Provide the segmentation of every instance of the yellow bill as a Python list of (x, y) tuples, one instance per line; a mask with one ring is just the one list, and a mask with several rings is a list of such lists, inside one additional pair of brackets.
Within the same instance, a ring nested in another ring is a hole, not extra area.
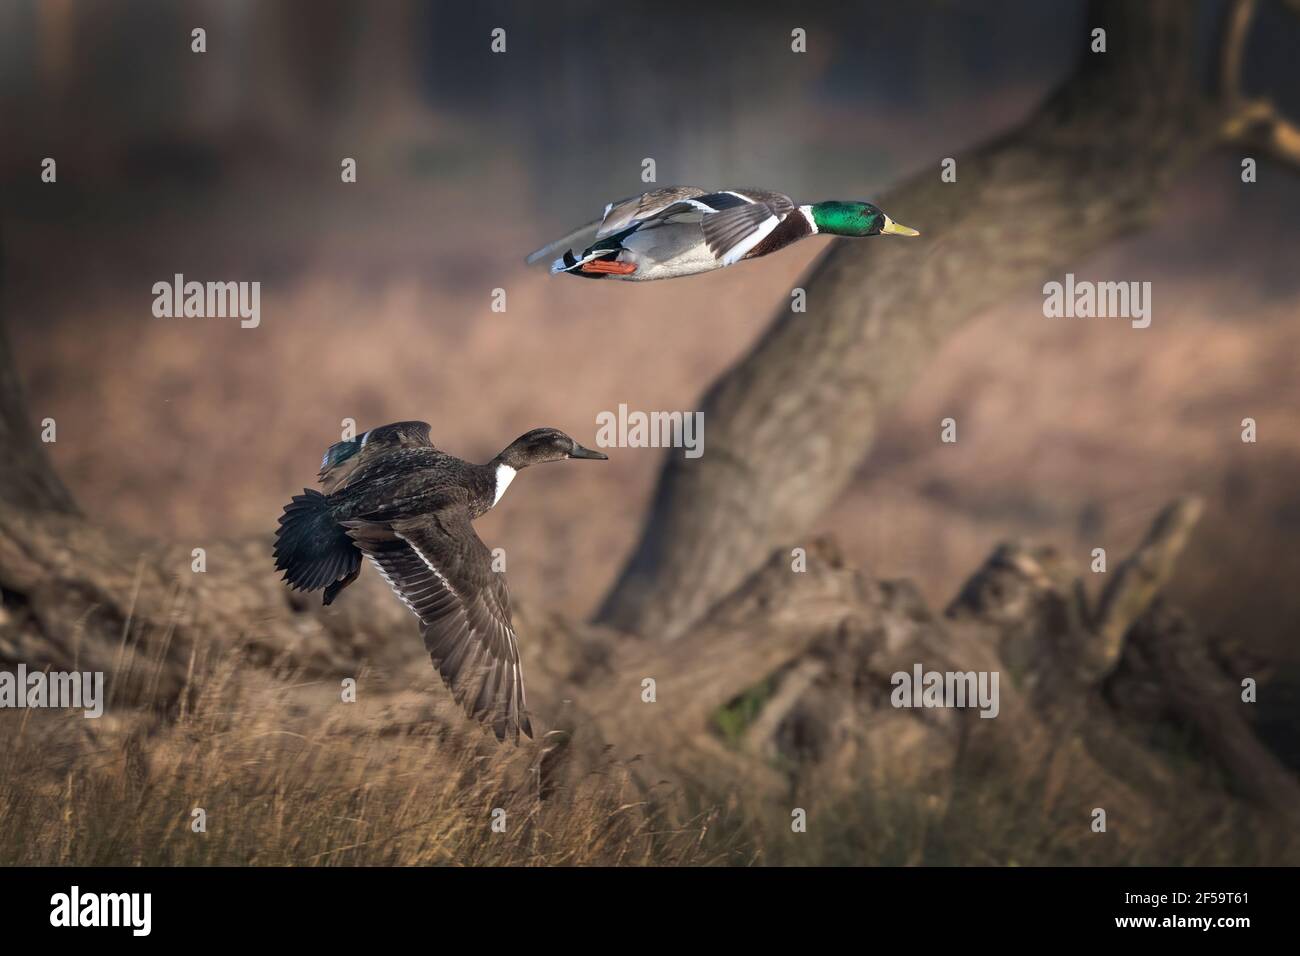
[(885, 223), (881, 231), (881, 235), (894, 235), (911, 237), (920, 236), (919, 231), (893, 221), (889, 216), (885, 215)]

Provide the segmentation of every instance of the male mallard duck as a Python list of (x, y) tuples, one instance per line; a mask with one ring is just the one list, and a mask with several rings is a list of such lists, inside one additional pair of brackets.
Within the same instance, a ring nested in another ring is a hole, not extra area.
[(498, 739), (532, 735), (504, 574), (493, 570), (491, 554), (471, 525), (498, 502), (519, 470), (537, 463), (565, 459), (606, 459), (607, 455), (583, 447), (558, 429), (542, 428), (525, 433), (485, 465), (471, 464), (436, 449), (431, 442), (429, 423), (399, 422), (370, 430), (356, 439), (334, 443), (324, 456), (319, 476), (326, 493), (306, 489), (285, 507), (276, 536), (275, 565), (291, 588), (309, 591), (325, 588), (324, 603), (329, 604), (358, 576), (362, 556), (368, 558), (397, 595), (420, 620), (420, 632), (436, 669), (458, 702), (475, 718), (490, 724)]
[(871, 203), (831, 201), (799, 206), (785, 194), (755, 189), (706, 190), (698, 187), (670, 186), (606, 205), (603, 217), (577, 229), (527, 257), (529, 265), (563, 253), (551, 263), (551, 273), (567, 273), (592, 278), (610, 277), (628, 280), (653, 280), (706, 272), (772, 253), (814, 233), (858, 238), (879, 235), (918, 236), (918, 231), (897, 223)]

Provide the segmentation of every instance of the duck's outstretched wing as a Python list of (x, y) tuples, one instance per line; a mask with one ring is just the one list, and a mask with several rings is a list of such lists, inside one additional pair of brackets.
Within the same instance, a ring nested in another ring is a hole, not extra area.
[[(717, 206), (717, 211), (705, 215), (701, 222), (702, 231), (710, 252), (724, 265), (731, 265), (743, 258), (796, 209), (794, 202), (783, 194), (768, 191), (748, 189), (726, 190), (712, 196), (699, 197), (699, 201)], [(714, 198), (735, 197), (740, 201), (727, 205), (718, 204)]]
[(431, 425), (422, 421), (403, 421), (376, 427), (352, 439), (334, 443), (324, 454), (318, 477), (325, 494), (329, 494), (345, 484), (347, 480), (361, 464), (385, 452), (399, 448), (434, 447), (430, 439)]
[(596, 240), (634, 228), (649, 228), (661, 222), (698, 222), (709, 251), (724, 265), (731, 265), (740, 260), (776, 229), (798, 207), (789, 196), (772, 191), (747, 188), (706, 191), (693, 187), (667, 187), (610, 206), (596, 234)]
[(520, 732), (532, 736), (516, 639), (504, 574), (492, 570), (491, 554), (472, 528), (467, 507), (462, 502), (428, 515), (388, 522), (345, 521), (349, 534), (404, 603), (419, 617), (422, 637), (434, 665), (455, 699), (471, 716), (491, 726), (498, 739), (518, 739)]
[[(609, 204), (597, 231), (596, 238), (612, 235), (640, 222), (656, 218), (672, 207), (682, 204), (692, 205), (695, 198), (707, 195), (709, 191), (698, 187), (688, 186), (667, 186)], [(708, 207), (700, 206), (702, 212)]]
[(556, 256), (568, 251), (581, 251), (591, 246), (597, 239), (612, 235), (636, 224), (655, 217), (679, 203), (688, 202), (695, 197), (707, 194), (709, 190), (691, 186), (666, 186), (640, 195), (629, 197), (607, 204), (601, 218), (579, 227), (567, 235), (548, 244), (527, 257), (526, 263), (530, 265), (542, 262), (549, 264)]

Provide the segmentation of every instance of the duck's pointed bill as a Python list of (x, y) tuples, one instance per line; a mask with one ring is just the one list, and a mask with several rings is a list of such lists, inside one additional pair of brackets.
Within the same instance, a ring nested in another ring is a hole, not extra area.
[(608, 456), (602, 452), (589, 449), (580, 445), (575, 442), (570, 457), (576, 459), (585, 459), (608, 460)]
[(881, 231), (881, 235), (894, 235), (910, 237), (920, 236), (919, 231), (896, 222), (886, 215), (885, 217), (885, 224)]

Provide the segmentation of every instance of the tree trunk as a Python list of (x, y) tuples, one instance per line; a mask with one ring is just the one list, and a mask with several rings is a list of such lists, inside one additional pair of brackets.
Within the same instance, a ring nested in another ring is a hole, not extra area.
[[(71, 495), (50, 467), (43, 445), (38, 438), (41, 431), (40, 420), (32, 418), (23, 398), (23, 387), (11, 357), (4, 325), (0, 320), (0, 501), (25, 510), (76, 513), (76, 507)], [(4, 253), (0, 245), (0, 311), (4, 308)]]
[(1220, 112), (1202, 97), (1197, 80), (1195, 9), (1181, 0), (1134, 3), (1104, 0), (1091, 6), (1087, 26), (1107, 29), (1107, 53), (1082, 52), (1076, 73), (1020, 128), (957, 159), (957, 182), (941, 183), (938, 164), (881, 197), (880, 206), (923, 233), (921, 240), (834, 241), (801, 284), (807, 291), (807, 313), (793, 313), (783, 304), (755, 348), (709, 388), (702, 402), (709, 435), (706, 453), (697, 459), (667, 458), (636, 548), (600, 609), (596, 620), (653, 639), (675, 639), (758, 566), (780, 543), (795, 542), (841, 493), (870, 448), (881, 412), (903, 395), (939, 347), (958, 326), (990, 305), (1026, 292), (1048, 274), (1071, 268), (1111, 240), (1148, 222), (1175, 175), (1202, 155), (1219, 135)]

